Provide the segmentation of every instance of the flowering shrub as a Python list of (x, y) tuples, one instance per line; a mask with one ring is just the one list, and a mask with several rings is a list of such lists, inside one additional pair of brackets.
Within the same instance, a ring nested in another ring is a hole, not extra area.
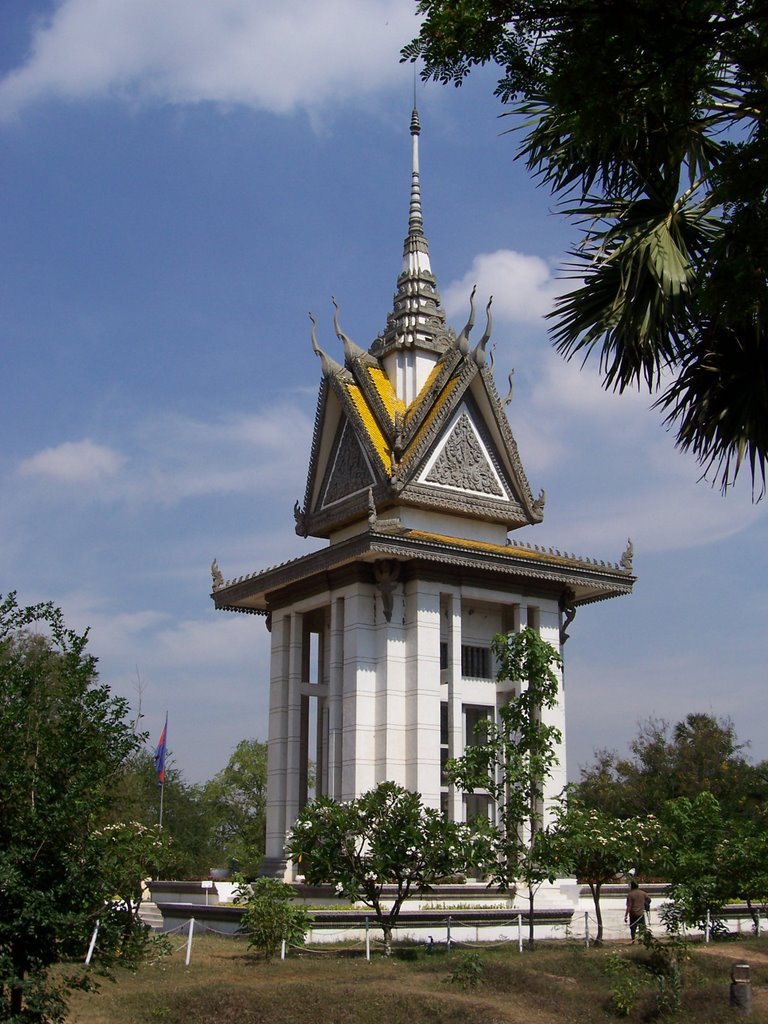
[(561, 804), (554, 827), (543, 837), (549, 861), (564, 873), (572, 873), (589, 885), (594, 901), (597, 923), (596, 943), (602, 942), (603, 927), (600, 899), (602, 885), (612, 880), (617, 875), (651, 862), (658, 853), (662, 835), (658, 820), (652, 814), (642, 818), (620, 819), (593, 808), (586, 808), (572, 798)]
[[(336, 894), (354, 902), (361, 902), (372, 909), (383, 932), (386, 952), (390, 951), (391, 933), (405, 899), (412, 893), (425, 891), (440, 878), (466, 870), (470, 866), (491, 856), (482, 836), (474, 835), (467, 825), (445, 820), (437, 810), (423, 807), (419, 796), (391, 782), (385, 782), (352, 802), (340, 803), (323, 796), (302, 811), (287, 838), (286, 851), (310, 884), (334, 883)], [(394, 888), (385, 894), (385, 886)]]

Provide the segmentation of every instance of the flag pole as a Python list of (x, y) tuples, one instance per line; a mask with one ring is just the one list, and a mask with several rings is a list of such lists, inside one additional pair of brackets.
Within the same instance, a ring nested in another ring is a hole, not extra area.
[(160, 782), (160, 794), (159, 817), (159, 827), (162, 831), (163, 823), (164, 797), (164, 782)]
[(154, 755), (154, 759), (157, 782), (160, 789), (159, 826), (162, 830), (163, 822), (164, 798), (165, 772), (165, 765), (167, 742), (168, 713), (166, 710), (165, 722)]

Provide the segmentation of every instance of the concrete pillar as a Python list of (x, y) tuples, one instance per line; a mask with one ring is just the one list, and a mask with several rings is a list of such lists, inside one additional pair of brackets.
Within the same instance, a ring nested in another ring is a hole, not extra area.
[(372, 585), (358, 584), (348, 590), (345, 597), (343, 692), (342, 765), (341, 799), (348, 800), (356, 798), (376, 785), (375, 770), (376, 645), (377, 637), (374, 625), (374, 597)]
[(330, 612), (330, 630), (328, 718), (327, 793), (333, 799), (341, 799), (342, 785), (342, 752), (344, 681), (344, 626), (345, 606), (343, 597), (337, 597), (332, 602)]
[(306, 730), (304, 720), (304, 703), (302, 699), (302, 670), (304, 662), (303, 625), (303, 617), (302, 613), (292, 612), (291, 616), (290, 641), (288, 656), (288, 675), (286, 720), (286, 752), (287, 756), (286, 773), (285, 810), (286, 830), (292, 826), (301, 808), (302, 784), (302, 765), (306, 760)]
[(271, 639), (271, 663), (268, 744), (268, 778), (266, 844), (265, 858), (261, 866), (261, 873), (282, 875), (285, 867), (284, 842), (287, 828), (285, 811), (286, 803), (288, 703), (288, 664), (290, 644), (291, 618), (289, 613), (273, 615)]
[(406, 656), (406, 629), (403, 623), (404, 613), (404, 599), (400, 583), (393, 596), (393, 605), (390, 621), (386, 620), (382, 598), (377, 592), (375, 600), (376, 640), (378, 655), (376, 675), (375, 740), (376, 761), (375, 768), (376, 784), (388, 780), (406, 786), (406, 754), (405, 750), (406, 702), (405, 668)]
[[(449, 758), (456, 758), (462, 756), (464, 749), (464, 728), (462, 703), (461, 644), (462, 640), (461, 625), (461, 598), (459, 594), (448, 594), (443, 597), (447, 613), (447, 642), (448, 648), (447, 671), (449, 746), (448, 751)], [(448, 793), (448, 818), (454, 821), (462, 821), (464, 817), (463, 806), (463, 793), (456, 785), (450, 785)]]
[(438, 586), (421, 580), (410, 580), (406, 587), (406, 712), (407, 718), (406, 731), (407, 789), (420, 792), (424, 805), (440, 809), (440, 598)]

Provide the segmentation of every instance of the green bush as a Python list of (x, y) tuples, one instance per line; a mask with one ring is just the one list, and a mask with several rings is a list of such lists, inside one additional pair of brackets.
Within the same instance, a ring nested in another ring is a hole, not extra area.
[(294, 891), (290, 886), (275, 879), (261, 878), (250, 885), (240, 885), (235, 902), (246, 907), (239, 929), (249, 938), (249, 948), (256, 947), (269, 961), (280, 948), (283, 941), (288, 945), (303, 945), (312, 920), (305, 908), (293, 905)]
[(636, 977), (634, 965), (617, 952), (611, 952), (606, 958), (605, 965), (606, 973), (614, 979), (611, 995), (611, 1006), (618, 1017), (626, 1017), (632, 1012), (642, 987), (640, 980)]
[(455, 966), (448, 979), (452, 984), (457, 984), (464, 989), (476, 988), (481, 981), (484, 971), (484, 964), (480, 953), (475, 951), (468, 951), (460, 954)]

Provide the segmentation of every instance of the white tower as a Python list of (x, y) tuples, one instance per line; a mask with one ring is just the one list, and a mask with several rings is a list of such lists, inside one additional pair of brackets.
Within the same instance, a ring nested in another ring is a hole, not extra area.
[[(340, 800), (353, 799), (387, 779), (421, 793), (424, 802), (459, 820), (493, 810), (481, 793), (467, 797), (447, 784), (440, 767), (473, 740), (478, 721), (495, 714), (515, 684), (497, 683), (489, 645), (494, 634), (532, 626), (559, 651), (576, 607), (632, 591), (631, 546), (616, 565), (517, 544), (507, 533), (542, 520), (544, 497), (533, 499), (485, 353), (491, 330), (490, 301), (484, 335), (470, 347), (474, 316), (474, 292), (468, 322), (458, 337), (445, 322), (422, 223), (418, 150), (420, 127), (417, 112), (412, 112), (412, 187), (403, 266), (386, 329), (365, 351), (341, 331), (337, 308), (333, 327), (343, 346), (343, 366), (318, 347), (314, 322), (311, 343), (323, 366), (304, 506), (294, 508), (298, 534), (328, 539), (328, 546), (287, 563), (226, 583), (216, 569), (212, 597), (218, 609), (266, 614), (271, 640), (266, 874), (291, 875), (283, 853), (285, 836), (309, 795), (309, 761), (315, 761), (315, 790)], [(546, 788), (544, 805), (565, 784), (565, 740), (557, 769)], [(565, 736), (563, 698), (551, 718)]]

